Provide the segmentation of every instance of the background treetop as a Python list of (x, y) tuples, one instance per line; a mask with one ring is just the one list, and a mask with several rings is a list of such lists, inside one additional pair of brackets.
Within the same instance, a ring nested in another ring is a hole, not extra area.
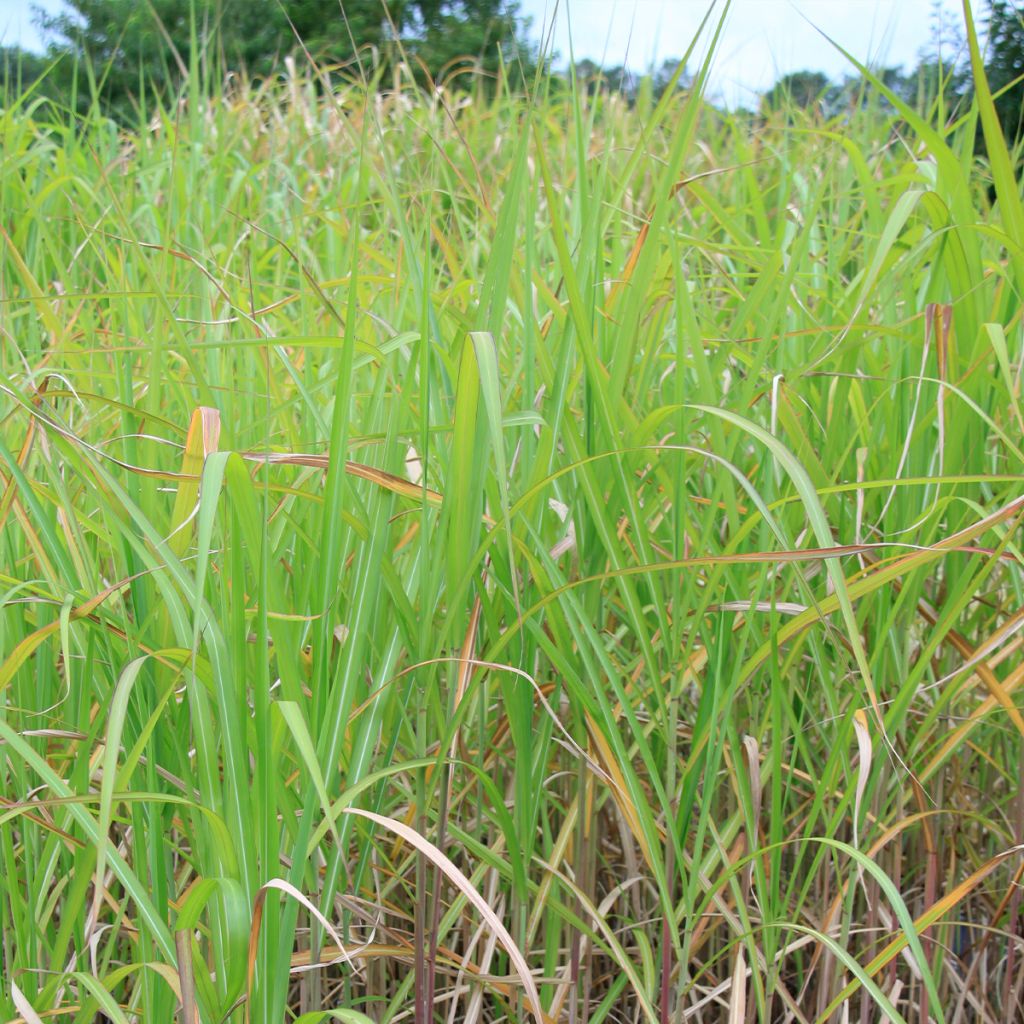
[[(131, 121), (133, 108), (143, 90), (172, 96), (198, 47), (212, 72), (242, 68), (255, 77), (271, 73), (285, 55), (303, 46), (317, 61), (330, 65), (354, 64), (355, 53), (373, 51), (372, 67), (386, 68), (407, 57), (420, 82), (442, 78), (460, 58), (469, 58), (486, 73), (493, 74), (501, 64), (531, 74), (539, 55), (527, 36), (529, 23), (521, 14), (518, 0), (142, 0), (66, 0), (67, 12), (55, 15), (36, 8), (37, 21), (50, 41), (46, 56), (0, 47), (0, 87), (16, 92), (43, 74), (56, 57), (66, 58), (48, 72), (41, 91), (65, 103), (75, 91), (71, 85), (84, 66), (95, 79), (98, 96), (105, 111)], [(963, 109), (972, 91), (961, 24), (937, 1), (932, 19), (931, 38), (913, 69), (875, 68), (875, 73), (898, 97), (922, 109), (940, 101), (939, 117), (945, 119)], [(1024, 97), (1024, 0), (983, 0), (979, 20), (985, 30), (987, 74), (1006, 136), (1013, 141), (1021, 135)], [(761, 113), (805, 107), (829, 117), (844, 113), (868, 85), (858, 73), (833, 82), (820, 71), (806, 70), (786, 74), (760, 98)], [(623, 67), (603, 67), (585, 59), (576, 65), (577, 80), (590, 92), (604, 88), (635, 103), (645, 82), (656, 98), (672, 78), (676, 61), (668, 60), (642, 77)], [(92, 90), (78, 87), (79, 107), (90, 102)]]
[(401, 54), (409, 58), (418, 75), (438, 76), (457, 58), (473, 58), (484, 71), (495, 71), (501, 62), (531, 61), (517, 0), (369, 0), (197, 0), (68, 0), (68, 12), (53, 15), (36, 8), (37, 19), (50, 39), (50, 54), (67, 53), (85, 60), (102, 83), (103, 101), (117, 108), (139, 92), (140, 80), (161, 91), (176, 87), (190, 62), (194, 46), (209, 48), (208, 40), (216, 40), (213, 55), (230, 68), (243, 68), (257, 76), (270, 73), (283, 56), (303, 45), (318, 62), (341, 63), (352, 61), (357, 51), (372, 46), (382, 62), (391, 63)]

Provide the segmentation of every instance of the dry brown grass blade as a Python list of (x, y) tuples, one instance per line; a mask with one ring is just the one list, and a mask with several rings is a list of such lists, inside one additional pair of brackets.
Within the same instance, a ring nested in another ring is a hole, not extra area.
[[(34, 653), (45, 640), (59, 631), (61, 624), (59, 619), (35, 630), (19, 642), (0, 666), (0, 693), (8, 686), (18, 670)], [(130, 584), (131, 580), (122, 580), (110, 586), (82, 604), (71, 609), (70, 616), (71, 621), (87, 617), (106, 600), (113, 595), (127, 588)]]
[(444, 853), (413, 829), (399, 821), (358, 808), (345, 808), (342, 813), (362, 817), (400, 836), (441, 870), (481, 915), (499, 939), (519, 975), (520, 982), (525, 990), (530, 1010), (541, 1024), (545, 1024), (546, 1019), (541, 1008), (539, 993), (526, 960), (502, 922), (464, 874)]
[[(944, 634), (949, 642), (973, 669), (973, 673), (983, 682), (992, 697), (1005, 711), (1020, 735), (1024, 738), (1024, 717), (1017, 708), (1003, 684), (990, 666), (981, 649), (975, 649), (958, 631), (950, 629)], [(1024, 621), (1024, 608), (1011, 615), (990, 637), (984, 648), (995, 649), (1005, 637), (1011, 636)], [(939, 617), (936, 611), (922, 598), (917, 605), (919, 615), (934, 628), (938, 623)], [(898, 593), (902, 588), (902, 581), (896, 580), (893, 585)], [(874, 561), (870, 554), (865, 559), (870, 562)]]
[[(34, 553), (37, 563), (47, 579), (55, 579), (55, 573), (44, 546), (22, 504), (17, 498), (17, 483), (13, 474), (8, 480), (0, 471), (0, 482), (3, 486), (3, 493), (0, 497), (0, 532), (5, 528), (12, 507), (19, 524)], [(37, 430), (37, 418), (31, 416), (16, 462), (18, 468), (24, 472), (35, 442)], [(50, 378), (46, 376), (37, 389), (33, 390), (30, 401), (33, 410), (39, 410), (43, 399), (47, 392)]]
[(207, 407), (200, 407), (193, 411), (188, 431), (182, 460), (181, 475), (172, 514), (169, 546), (177, 558), (181, 558), (187, 549), (191, 538), (191, 531), (187, 528), (195, 513), (199, 494), (199, 481), (206, 457), (218, 449), (221, 425), (219, 410)]
[[(973, 950), (970, 967), (964, 981), (954, 1022), (962, 1021), (963, 1006), (967, 999), (970, 991), (970, 985), (976, 975), (982, 968), (985, 962), (982, 954), (996, 931), (996, 925), (1015, 898), (1019, 898), (1022, 877), (1024, 877), (1024, 862), (1022, 862), (1015, 872), (1001, 900), (989, 917), (989, 927), (983, 930), (980, 938)], [(1006, 961), (1003, 969), (1005, 986), (1006, 980), (1013, 981), (1014, 975), (1009, 971), (1010, 963)]]
[(628, 285), (634, 272), (649, 234), (651, 219), (654, 209), (646, 218), (639, 232), (625, 264), (621, 275), (612, 288), (606, 303), (605, 312), (610, 315), (620, 295)]
[[(21, 1020), (22, 1024), (42, 1024), (42, 1019), (33, 1008), (19, 988), (15, 981), (11, 980), (11, 997), (16, 1009), (21, 1015)], [(11, 1024), (18, 1024), (17, 1020)]]
[(746, 991), (747, 987), (745, 957), (742, 944), (737, 951), (732, 979), (732, 987), (730, 995), (728, 1018), (729, 1024), (745, 1024), (747, 1010)]
[[(885, 830), (866, 852), (866, 856), (871, 860), (875, 860), (879, 852), (894, 839), (919, 823), (929, 824), (931, 818), (948, 812), (941, 810), (922, 810), (903, 819)], [(821, 931), (827, 933), (839, 913), (849, 885), (847, 880), (835, 896), (824, 914), (820, 928)], [(816, 966), (824, 951), (824, 946), (817, 944), (810, 965), (812, 969)]]
[(727, 887), (728, 878), (732, 876), (732, 866), (748, 854), (747, 838), (741, 833), (735, 840), (723, 858), (723, 870), (718, 880), (713, 883), (702, 874), (701, 879), (710, 893), (718, 913), (704, 913), (694, 928), (690, 939), (690, 949), (691, 959), (697, 955), (719, 925), (729, 924), (737, 934), (741, 929), (734, 913), (732, 892)]
[(854, 714), (854, 724), (859, 756), (857, 778), (855, 786), (854, 815), (853, 825), (854, 847), (859, 849), (860, 821), (864, 795), (869, 781), (872, 763), (873, 747), (870, 731), (868, 717), (863, 709), (857, 709)]
[(1001, 683), (1001, 697), (989, 696), (971, 712), (967, 719), (949, 734), (918, 776), (922, 783), (932, 777), (941, 767), (950, 752), (966, 740), (970, 733), (997, 709), (1004, 708), (1003, 699), (1009, 698), (1024, 681), (1024, 663), (1011, 671)]
[[(458, 709), (470, 683), (473, 671), (476, 641), (481, 612), (481, 601), (478, 596), (474, 602), (459, 658), (456, 685), (451, 712), (457, 719)], [(441, 910), (440, 866), (435, 871), (429, 927), (425, 1007), (433, 1007), (436, 983), (436, 962), (438, 953)], [(447, 839), (448, 819), (451, 807), (453, 782), (450, 760), (442, 765), (441, 805), (437, 829), (437, 843), (439, 848), (443, 849)], [(461, 733), (457, 728), (449, 746), (449, 759), (453, 757), (460, 741)]]
[[(459, 658), (456, 685), (453, 708), (453, 714), (457, 712), (471, 680), (474, 666), (478, 664), (475, 660), (475, 649), (482, 607), (480, 598), (478, 596), (474, 602)], [(457, 737), (452, 740), (451, 752), (454, 753)]]
[(656, 870), (651, 849), (641, 826), (639, 816), (628, 796), (628, 787), (607, 740), (588, 714), (586, 724), (591, 743), (596, 752), (596, 756), (589, 759), (598, 763), (610, 784), (609, 788), (611, 795), (652, 872)]
[[(1012, 856), (1022, 854), (1024, 848), (1014, 847), (993, 857), (933, 904), (928, 910), (914, 921), (914, 930), (919, 936), (973, 891), (997, 868)], [(902, 934), (893, 940), (873, 959), (865, 967), (865, 972), (873, 977), (908, 946), (907, 936)], [(826, 1019), (860, 987), (860, 982), (854, 979), (839, 993), (828, 1007), (825, 1014)]]
[[(3, 487), (3, 493), (0, 497), (0, 530), (3, 530), (11, 508), (15, 501), (16, 489), (16, 482), (12, 475), (8, 480), (0, 470), (0, 483)], [(23, 443), (16, 459), (19, 468), (24, 469), (31, 450), (36, 431), (36, 418), (30, 418)], [(34, 393), (31, 401), (34, 406), (38, 407), (42, 397), (47, 391), (49, 378), (45, 378)], [(23, 510), (19, 509), (20, 514), (24, 515)]]
[[(347, 459), (345, 463), (345, 470), (348, 474), (371, 482), (401, 496), (421, 501), (424, 497), (430, 505), (441, 506), (443, 497), (440, 493), (385, 471)], [(268, 453), (244, 452), (242, 457), (249, 461), (278, 465), (292, 465), (327, 470), (330, 464), (330, 455), (295, 453)]]
[[(605, 315), (610, 315), (614, 306), (632, 278), (649, 235), (651, 224), (657, 209), (657, 203), (650, 207), (625, 263), (620, 277), (612, 287), (605, 306)], [(730, 167), (715, 168), (681, 179), (673, 184), (668, 193), (669, 200), (673, 198), (691, 183), (741, 168), (750, 164), (742, 164)]]
[[(925, 912), (935, 903), (938, 889), (939, 867), (938, 852), (930, 818), (926, 816), (922, 818), (922, 835), (925, 852), (925, 876), (923, 898), (923, 905)], [(927, 810), (927, 800), (926, 795), (919, 781), (911, 775), (911, 783), (918, 808), (922, 811)], [(919, 1014), (921, 1020), (928, 1020), (928, 990), (922, 986), (920, 994), (921, 1000)], [(927, 933), (927, 929), (921, 934), (922, 946), (926, 956), (930, 956), (934, 948), (934, 941)]]
[(384, 958), (396, 959), (409, 964), (413, 963), (414, 951), (411, 945), (385, 944), (372, 944), (351, 948), (343, 948), (331, 943), (320, 947), (319, 955), (314, 958), (313, 951), (308, 949), (295, 952), (290, 956), (290, 968), (295, 969), (303, 969), (312, 966), (327, 966), (337, 962), (342, 957), (347, 955), (353, 960), (370, 960)]
[(310, 913), (323, 927), (334, 943), (339, 952), (336, 962), (353, 963), (353, 956), (331, 923), (307, 897), (290, 883), (283, 879), (271, 879), (258, 890), (255, 901), (249, 939), (247, 959), (247, 976), (245, 1006), (245, 1022), (249, 1024), (252, 986), (256, 963), (259, 936), (267, 894), (272, 890), (277, 890), (294, 899)]
[(451, 273), (452, 280), (461, 280), (463, 273), (456, 253), (448, 237), (438, 224), (432, 223), (430, 228), (432, 237), (440, 250)]
[[(753, 854), (758, 842), (761, 818), (763, 794), (763, 780), (761, 774), (761, 758), (757, 740), (752, 736), (748, 735), (743, 738), (742, 753), (749, 781), (752, 804), (751, 810), (753, 822), (747, 838), (747, 851)], [(752, 885), (754, 861), (750, 860), (744, 871), (742, 887), (745, 898), (749, 898)]]
[[(991, 696), (1005, 711), (1020, 735), (1024, 738), (1024, 718), (1003, 685), (979, 650), (975, 649), (956, 631), (951, 630), (946, 634), (950, 642), (972, 667), (973, 671), (984, 684)], [(1020, 610), (1003, 623), (986, 643), (985, 647), (993, 647), (999, 644), (1003, 636), (1011, 635), (1024, 621), (1024, 610)], [(936, 618), (931, 615), (923, 615), (932, 625), (936, 625)]]
[(189, 931), (176, 931), (174, 935), (178, 977), (181, 995), (181, 1013), (180, 1018), (181, 1024), (200, 1024), (200, 1017), (196, 999), (192, 960), (191, 937)]
[[(978, 551), (970, 544), (990, 529), (1009, 519), (1020, 516), (1024, 508), (1024, 496), (1021, 496), (964, 528), (933, 544), (885, 562), (879, 561), (862, 572), (858, 572), (846, 580), (851, 601), (873, 592), (918, 568), (955, 551)], [(775, 649), (788, 642), (820, 621), (823, 616), (835, 612), (839, 607), (839, 600), (836, 594), (831, 594), (804, 613), (796, 616), (781, 626), (773, 643), (765, 643), (745, 665), (742, 681), (749, 681)]]
[(6, 244), (6, 249), (42, 323), (50, 335), (50, 347), (55, 348), (65, 330), (51, 307), (49, 297), (45, 294), (7, 231), (0, 225), (0, 236)]
[(60, 837), (67, 845), (83, 850), (87, 844), (58, 827), (51, 821), (41, 815), (28, 810), (29, 806), (44, 809), (48, 806), (59, 803), (57, 801), (31, 801), (24, 803), (18, 803), (0, 795), (0, 810), (5, 810), (0, 816), (0, 822), (17, 814), (32, 822), (42, 828)]
[[(322, 945), (317, 958), (309, 949), (293, 952), (289, 962), (291, 971), (305, 970), (311, 967), (326, 967), (337, 963), (346, 955), (353, 961), (395, 960), (411, 968), (415, 960), (415, 951), (411, 944), (396, 944), (372, 943), (343, 949), (333, 944)], [(473, 981), (489, 986), (506, 999), (513, 998), (516, 990), (520, 987), (518, 975), (508, 976), (487, 973), (448, 947), (440, 945), (438, 949), (438, 965), (453, 976), (460, 971), (471, 975)]]
[[(148, 468), (128, 463), (111, 455), (101, 446), (97, 446), (89, 443), (56, 420), (42, 405), (40, 399), (41, 391), (37, 392), (31, 403), (25, 403), (15, 391), (4, 384), (0, 384), (0, 392), (10, 396), (22, 411), (29, 410), (31, 419), (47, 431), (62, 437), (78, 448), (89, 452), (91, 456), (117, 467), (126, 472), (156, 480), (177, 481), (182, 480), (181, 473)], [(68, 392), (52, 391), (49, 396), (57, 397)]]
[(218, 291), (225, 304), (234, 309), (234, 305), (230, 295), (223, 286), (204, 264), (189, 253), (160, 243), (149, 242), (126, 237), (111, 233), (105, 233), (105, 238), (140, 249), (160, 252), (187, 263), (194, 267)]

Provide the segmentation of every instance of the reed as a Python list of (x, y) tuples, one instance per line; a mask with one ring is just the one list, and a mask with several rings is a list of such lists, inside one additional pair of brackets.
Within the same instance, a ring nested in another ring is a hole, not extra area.
[(1008, 1021), (1020, 1013), (1022, 796), (1021, 364), (1024, 208), (984, 79), (955, 121), (902, 106), (877, 83), (841, 120), (786, 109), (758, 119), (714, 111), (695, 88), (638, 104), (543, 78), (525, 100), (505, 88), (378, 89), (288, 66), (278, 79), (209, 93), (195, 75), (178, 102), (150, 107), (132, 132), (23, 96), (0, 113), (0, 647), (2, 1019), (29, 1021), (530, 1021)]

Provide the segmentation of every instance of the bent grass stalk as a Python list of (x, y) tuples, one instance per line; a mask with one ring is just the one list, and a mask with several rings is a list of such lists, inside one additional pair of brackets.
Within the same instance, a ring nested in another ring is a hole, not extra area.
[[(146, 105), (149, 123), (132, 132), (28, 98), (3, 105), (0, 181), (0, 684), (3, 1019), (170, 1020), (179, 1010), (201, 1021), (784, 1020), (876, 1019), (1005, 1020), (1014, 1015), (1021, 746), (1021, 287), (1019, 183), (984, 86), (953, 125), (905, 106), (876, 80), (841, 123), (804, 110), (724, 115), (702, 101), (698, 87), (639, 102), (542, 77), (529, 101), (498, 88), (374, 91), (339, 75), (329, 96), (302, 70), (207, 96), (196, 72), (178, 104)], [(991, 154), (987, 166), (973, 155), (979, 124)]]

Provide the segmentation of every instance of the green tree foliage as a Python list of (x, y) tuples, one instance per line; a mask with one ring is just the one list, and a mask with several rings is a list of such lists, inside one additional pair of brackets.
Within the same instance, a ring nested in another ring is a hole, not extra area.
[(800, 108), (817, 110), (828, 118), (840, 117), (860, 108), (868, 97), (883, 111), (895, 114), (896, 108), (886, 95), (877, 90), (872, 79), (877, 80), (896, 98), (944, 123), (963, 111), (970, 98), (971, 83), (962, 24), (940, 0), (933, 0), (928, 42), (919, 51), (916, 66), (908, 70), (897, 66), (872, 68), (871, 80), (858, 73), (846, 75), (838, 81), (831, 81), (820, 71), (800, 71), (785, 75), (762, 97), (762, 112)]
[(794, 106), (806, 109), (821, 104), (829, 88), (829, 79), (823, 72), (804, 70), (787, 74), (780, 78), (762, 98), (762, 107), (767, 110), (774, 110)]
[(638, 103), (646, 93), (652, 101), (660, 98), (674, 81), (676, 89), (685, 89), (692, 83), (692, 76), (685, 71), (677, 78), (678, 60), (670, 58), (665, 60), (657, 67), (652, 67), (645, 73), (637, 73), (624, 66), (602, 67), (591, 59), (582, 59), (573, 65), (577, 82), (590, 96), (602, 91), (622, 95), (631, 105)]
[(1021, 80), (1024, 75), (1024, 3), (1019, 0), (989, 0), (986, 22), (987, 36), (987, 72), (990, 85), (994, 93), (1006, 88), (1005, 92), (996, 99), (997, 112), (1008, 140), (1014, 141), (1020, 138), (1024, 127), (1024, 84)]
[(17, 47), (0, 47), (0, 107), (7, 107), (14, 97), (23, 93), (27, 90), (43, 76), (48, 65), (48, 61), (39, 55)]
[(485, 71), (494, 71), (500, 62), (528, 58), (518, 0), (389, 0), (235, 0), (68, 0), (69, 11), (52, 16), (39, 11), (40, 24), (52, 39), (51, 49), (81, 58), (96, 76), (103, 100), (115, 110), (124, 109), (139, 92), (141, 83), (164, 94), (178, 87), (197, 47), (205, 54), (207, 66), (246, 70), (253, 75), (269, 74), (285, 54), (303, 46), (318, 60), (335, 63), (349, 62), (363, 47), (373, 47), (381, 60), (392, 61), (405, 54), (421, 78), (439, 76), (458, 57), (473, 57)]

